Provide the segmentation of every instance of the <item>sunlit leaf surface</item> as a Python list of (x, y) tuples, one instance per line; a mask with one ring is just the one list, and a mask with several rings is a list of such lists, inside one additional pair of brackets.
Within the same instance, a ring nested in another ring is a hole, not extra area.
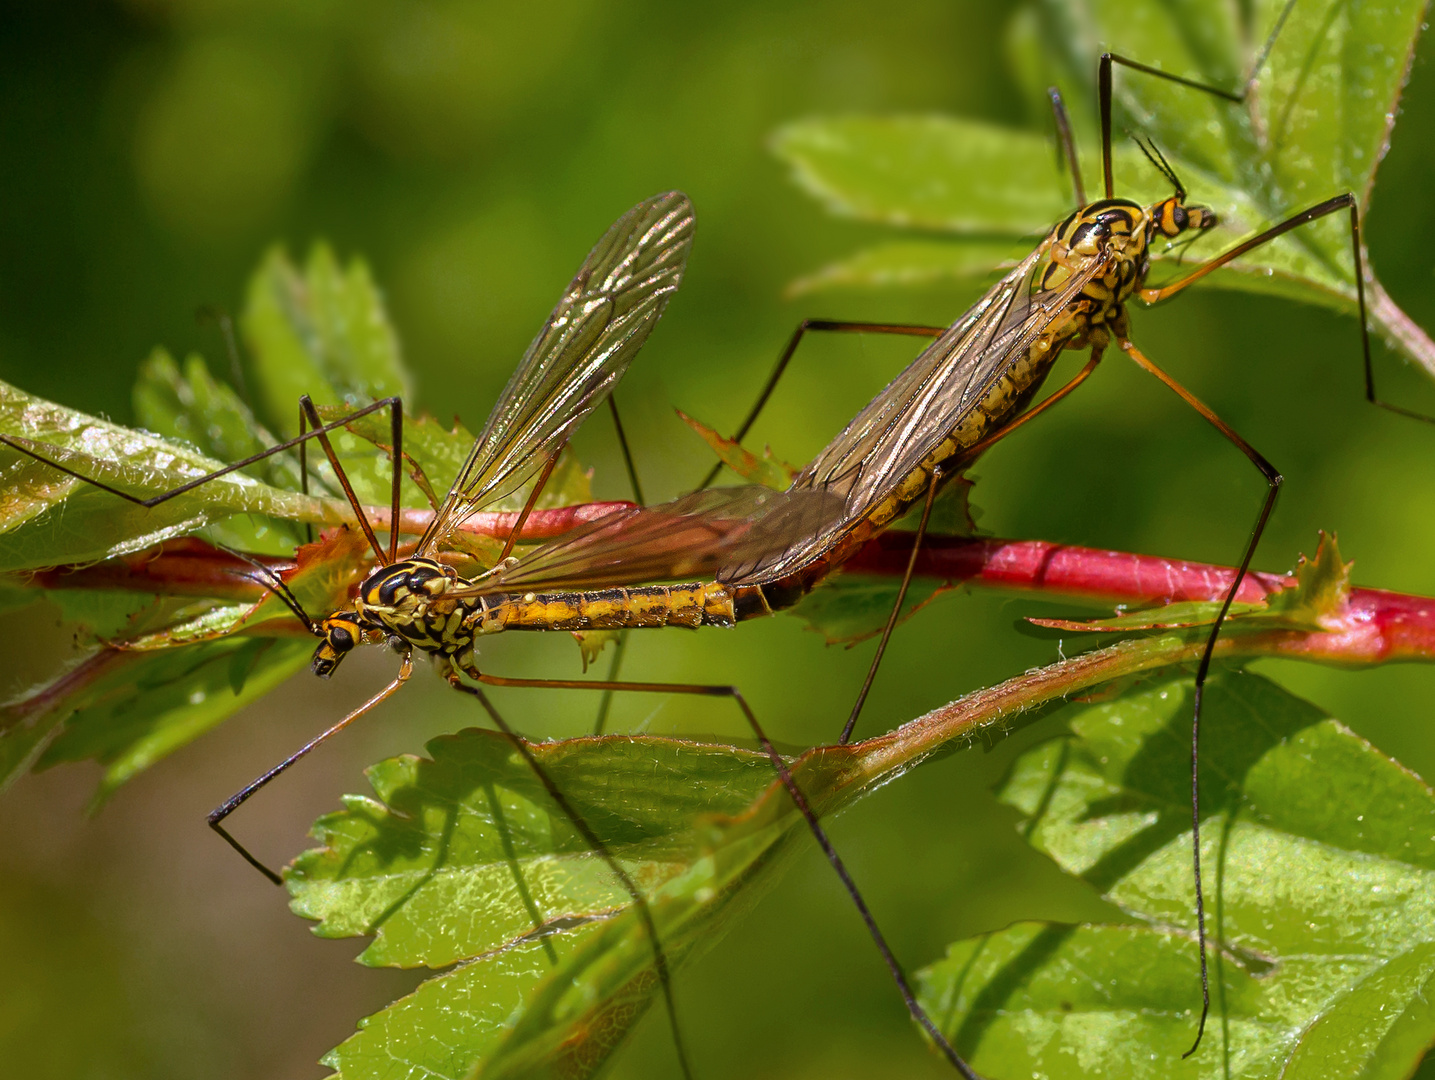
[(1209, 683), (1203, 719), (1202, 832), (1209, 930), (1226, 950), (1211, 952), (1213, 1013), (1198, 1056), (1179, 1060), (1191, 1041), (1200, 1000), (1196, 968), (1187, 768), (1192, 693), (1187, 679), (1171, 678), (1070, 716), (1071, 736), (1047, 742), (1020, 758), (1000, 796), (1027, 816), (1022, 831), (1068, 872), (1081, 876), (1138, 921), (1128, 926), (1024, 924), (952, 946), (946, 958), (922, 972), (923, 999), (986, 1077), (1260, 1077), (1406, 1077), (1435, 1034), (1435, 795), (1426, 784), (1312, 706), (1258, 676), (1229, 672)]
[[(230, 474), (149, 510), (135, 505), (28, 458), (6, 445), (0, 450), (0, 571), (96, 560), (138, 550), (237, 514), (253, 513), (292, 519), (321, 521), (332, 516), (318, 500), (273, 487), (242, 473)], [(50, 455), (67, 467), (138, 496), (161, 494), (224, 464), (185, 447), (36, 398), (0, 383), (0, 432), (29, 440), (36, 450)]]
[[(325, 936), (374, 935), (360, 959), (374, 965), (443, 967), (464, 963), (373, 1018), (327, 1059), (344, 1076), (468, 1076), (587, 1075), (597, 1068), (653, 998), (652, 946), (621, 884), (548, 797), (533, 772), (502, 735), (472, 729), (429, 743), (430, 758), (403, 757), (382, 763), (369, 772), (378, 798), (349, 797), (344, 810), (320, 820), (315, 833), (326, 845), (299, 858), (287, 875), (295, 912), (319, 921), (316, 931)], [(676, 964), (713, 944), (725, 921), (754, 902), (793, 829), (802, 827), (784, 797), (757, 801), (772, 783), (771, 765), (757, 752), (652, 738), (601, 738), (535, 745), (532, 750), (561, 789), (649, 899), (670, 963)]]
[[(1116, 126), (1151, 136), (1180, 175), (1192, 201), (1215, 209), (1222, 223), (1193, 247), (1153, 252), (1158, 263), (1176, 255), (1187, 267), (1286, 217), (1341, 192), (1352, 191), (1367, 210), (1379, 161), (1386, 150), (1425, 5), (1416, 0), (1386, 4), (1301, 4), (1286, 23), (1247, 101), (1235, 104), (1118, 66), (1115, 71)], [(882, 244), (805, 277), (797, 287), (900, 284), (966, 277), (981, 279), (1010, 258), (998, 238), (1037, 240), (1074, 206), (1072, 187), (1055, 152), (1048, 111), (1037, 130), (1004, 129), (976, 121), (936, 116), (823, 118), (800, 121), (778, 131), (772, 145), (802, 186), (836, 214), (960, 238)], [(1239, 91), (1283, 4), (1270, 0), (1255, 5), (1248, 26), (1231, 16), (1234, 8), (1108, 0), (1081, 5), (1057, 0), (1012, 21), (1012, 50), (1034, 109), (1043, 107), (1045, 85), (1061, 85), (1076, 123), (1088, 199), (1101, 193), (1095, 98), (1097, 56), (1105, 49), (1224, 90)], [(1343, 212), (1259, 248), (1206, 279), (1213, 284), (1353, 309), (1355, 293), (1348, 217)], [(1148, 202), (1169, 195), (1169, 185), (1124, 137), (1115, 148), (1116, 193)], [(1177, 276), (1175, 266), (1153, 270), (1152, 284)]]
[(364, 261), (355, 258), (343, 267), (327, 244), (314, 245), (301, 269), (280, 247), (271, 250), (250, 282), (245, 310), (240, 322), (250, 353), (249, 367), (263, 415), (275, 429), (288, 437), (298, 433), (298, 400), (304, 393), (320, 404), (364, 401), (408, 393), (408, 378), (402, 364), (399, 346), (380, 293)]

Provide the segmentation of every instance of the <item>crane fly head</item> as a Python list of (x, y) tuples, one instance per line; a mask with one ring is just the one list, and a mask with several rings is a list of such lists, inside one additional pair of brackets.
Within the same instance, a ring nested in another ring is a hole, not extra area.
[(321, 640), (312, 657), (311, 668), (314, 674), (322, 678), (328, 678), (347, 654), (358, 644), (365, 640), (366, 628), (357, 612), (345, 611), (328, 615), (315, 626), (315, 633)]
[(1201, 232), (1217, 224), (1217, 216), (1210, 208), (1186, 203), (1186, 191), (1175, 171), (1154, 143), (1136, 138), (1135, 142), (1150, 162), (1168, 181), (1174, 190), (1173, 195), (1151, 207), (1149, 213), (1152, 229), (1170, 239), (1174, 239), (1189, 231)]

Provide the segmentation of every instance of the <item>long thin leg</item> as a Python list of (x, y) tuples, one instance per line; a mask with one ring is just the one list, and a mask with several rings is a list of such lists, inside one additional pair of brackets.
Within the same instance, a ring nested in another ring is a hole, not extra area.
[(733, 699), (771, 762), (779, 778), (847, 892), (891, 974), (909, 1012), (964, 1080), (982, 1080), (957, 1053), (919, 1002), (907, 978), (849, 872), (780, 754), (776, 750), (738, 688), (730, 685), (685, 684), (648, 682), (619, 682), (509, 678), (485, 674), (472, 667), (464, 672), (486, 685), (559, 689), (589, 689), (659, 693), (677, 693)]
[[(378, 541), (376, 535), (328, 437), (328, 428), (323, 426), (316, 408), (308, 394), (300, 396), (301, 407), (306, 411), (316, 436), (338, 479), (345, 495), (356, 515), (362, 531), (380, 563), (386, 563), (385, 551)], [(393, 461), (392, 503), (395, 515), (391, 518), (391, 535), (396, 543), (398, 527), (398, 509), (401, 472), (398, 454), (402, 448), (396, 444)], [(393, 412), (393, 424), (397, 438), (401, 438), (402, 411), (396, 408)], [(390, 563), (395, 560), (391, 558), (386, 561)]]
[[(946, 328), (909, 324), (853, 322), (815, 319), (804, 319), (786, 344), (764, 386), (746, 418), (733, 437), (735, 443), (744, 439), (765, 406), (807, 331), (861, 333), (877, 333), (934, 338), (945, 332)], [(713, 466), (700, 484), (698, 489), (709, 487), (722, 468), (720, 463)]]
[(647, 505), (637, 473), (634, 461), (621, 419), (614, 394), (610, 394), (607, 399), (609, 408), (625, 465), (636, 500), (639, 505)]
[(1237, 571), (1210, 631), (1198, 665), (1195, 682), (1191, 746), (1192, 849), (1203, 1005), (1195, 1041), (1183, 1057), (1192, 1055), (1200, 1044), (1210, 1007), (1209, 978), (1206, 951), (1205, 912), (1200, 863), (1199, 756), (1199, 738), (1202, 697), (1219, 631), (1240, 587), (1276, 501), (1283, 477), (1267, 460), (1187, 389), (1147, 358), (1128, 340), (1121, 340), (1120, 346), (1137, 364), (1161, 381), (1216, 429), (1255, 465), (1266, 479), (1268, 490), (1254, 524)]
[(1141, 289), (1137, 296), (1146, 304), (1157, 304), (1175, 295), (1213, 271), (1251, 250), (1292, 230), (1343, 209), (1348, 209), (1349, 215), (1363, 361), (1365, 395), (1369, 403), (1407, 417), (1425, 422), (1435, 422), (1434, 417), (1384, 401), (1376, 393), (1366, 307), (1364, 262), (1361, 245), (1358, 202), (1352, 193), (1344, 193), (1304, 210), (1223, 252), (1181, 278), (1165, 285)]
[(912, 551), (891, 612), (882, 633), (868, 671), (839, 739), (839, 744), (844, 745), (848, 743), (869, 693), (893, 631), (900, 616), (915, 568), (922, 542), (925, 537), (931, 513), (942, 475), (942, 468), (938, 466), (933, 469), (929, 482), (923, 510), (913, 542)]
[(1051, 102), (1059, 146), (1073, 183), (1073, 194), (1078, 209), (1085, 206), (1087, 202), (1084, 184), (1080, 171), (1079, 160), (1067, 112), (1059, 89), (1052, 85), (1048, 90), (1048, 95)]
[(207, 818), (208, 824), (249, 863), (276, 885), (282, 884), (282, 878), (256, 858), (222, 826), (224, 819), (253, 795), (313, 750), (392, 695), (405, 683), (412, 673), (412, 662), (410, 654), (405, 654), (397, 677), (390, 684), (345, 717), (211, 811)]
[(1173, 74), (1117, 54), (1107, 53), (1101, 56), (1098, 67), (1098, 94), (1102, 133), (1103, 173), (1106, 198), (1112, 198), (1113, 191), (1111, 141), (1112, 121), (1112, 64), (1118, 64), (1132, 70), (1177, 84), (1238, 105), (1245, 102), (1280, 33), (1297, 0), (1287, 0), (1272, 27), (1239, 92), (1228, 91), (1215, 86)]
[(509, 555), (517, 540), (541, 493), (552, 473), (565, 444), (562, 444), (553, 451), (539, 476), (506, 540), (497, 562), (503, 562)]
[[(387, 407), (401, 417), (403, 406), (399, 397), (389, 397), (361, 408), (330, 424), (320, 424), (316, 412), (309, 416), (315, 427), (283, 442), (155, 496), (143, 498), (82, 474), (51, 459), (32, 447), (43, 445), (0, 432), (0, 442), (48, 466), (134, 504), (148, 509), (193, 490), (217, 478), (240, 470), (277, 453), (305, 444), (310, 439), (317, 438), (326, 443), (328, 434), (363, 416)], [(380, 559), (384, 555), (362, 509), (340, 467), (338, 471), (361, 525)]]
[(481, 689), (463, 683), (456, 671), (447, 677), (454, 688), (475, 697), (499, 729), (507, 737), (537, 777), (549, 796), (582, 837), (592, 851), (598, 854), (619, 881), (632, 900), (652, 945), (655, 966), (661, 986), (673, 1041), (683, 1077), (691, 1080), (692, 1073), (687, 1057), (677, 1016), (668, 961), (647, 901), (631, 877), (612, 854), (607, 846), (570, 802), (533, 754), (526, 743), (504, 720)]

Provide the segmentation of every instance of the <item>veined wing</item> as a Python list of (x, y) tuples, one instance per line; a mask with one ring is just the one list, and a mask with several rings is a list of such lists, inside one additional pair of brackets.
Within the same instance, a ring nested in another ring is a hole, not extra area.
[(693, 236), (694, 211), (685, 194), (670, 191), (636, 205), (613, 224), (590, 253), (507, 384), (440, 509), (417, 546), (418, 555), (433, 549), (470, 515), (522, 486), (607, 396), (653, 328), (683, 276)]
[(922, 353), (852, 420), (833, 442), (793, 480), (792, 489), (826, 490), (843, 498), (845, 509), (842, 520), (825, 532), (811, 536), (755, 575), (764, 578), (782, 575), (821, 556), (883, 500), (975, 409), (1012, 359), (1026, 350), (1089, 282), (1107, 267), (1108, 258), (1094, 256), (1057, 288), (1043, 291), (1033, 287), (1033, 275), (1045, 253), (1044, 244), (1009, 272)]
[(455, 596), (558, 589), (592, 589), (666, 581), (711, 578), (725, 580), (748, 575), (804, 538), (829, 528), (842, 515), (842, 499), (822, 490), (778, 491), (756, 485), (702, 490), (665, 504), (614, 512), (532, 552), (507, 569), (494, 574)]

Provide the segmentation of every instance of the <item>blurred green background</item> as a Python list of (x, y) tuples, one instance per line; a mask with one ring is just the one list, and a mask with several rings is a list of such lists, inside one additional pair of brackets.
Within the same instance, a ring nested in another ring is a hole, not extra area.
[[(737, 421), (787, 334), (802, 315), (950, 322), (974, 289), (784, 297), (785, 284), (881, 232), (828, 219), (789, 184), (763, 142), (778, 123), (818, 112), (942, 111), (1031, 126), (1002, 59), (1008, 5), (936, 2), (688, 5), (562, 0), (535, 3), (137, 1), (6, 6), (0, 35), (0, 377), (63, 403), (128, 421), (134, 365), (157, 343), (224, 362), (219, 335), (193, 317), (203, 303), (235, 309), (258, 255), (277, 237), (300, 253), (318, 236), (372, 261), (417, 376), (419, 406), (476, 425), (583, 254), (611, 220), (641, 197), (676, 186), (693, 196), (700, 226), (687, 282), (619, 393), (650, 499), (691, 487), (709, 463), (700, 442), (671, 416), (673, 403), (722, 428)], [(25, 779), (0, 801), (0, 1059), (7, 1074), (30, 1077), (321, 1077), (316, 1058), (419, 976), (353, 967), (357, 943), (320, 941), (204, 827), (204, 812), (390, 678), (392, 658), (376, 650), (328, 686), (303, 677), (126, 787), (96, 819), (83, 816), (95, 771), (79, 766)], [(1256, 564), (1278, 571), (1334, 528), (1359, 583), (1435, 594), (1435, 431), (1362, 404), (1354, 321), (1261, 297), (1198, 293), (1135, 320), (1137, 339), (1284, 471), (1288, 483)], [(986, 530), (1222, 562), (1234, 561), (1263, 487), (1252, 469), (1154, 382), (1112, 359), (1082, 394), (984, 459), (975, 496)], [(945, 1075), (920, 1043), (832, 874), (810, 854), (748, 921), (679, 981), (679, 999), (699, 1076)], [(1017, 750), (1060, 729), (1057, 716), (989, 749), (935, 761), (842, 816), (832, 830), (902, 959), (912, 968), (936, 958), (950, 940), (1022, 918), (1082, 919), (1115, 914), (1024, 846), (988, 791)], [(792, 617), (722, 632), (636, 636), (626, 676), (738, 683), (777, 737), (793, 745), (831, 739), (845, 716), (872, 649), (830, 649)], [(869, 733), (1056, 656), (1056, 644), (1018, 632), (1034, 601), (982, 593), (947, 597), (899, 630), (862, 722)], [(300, 851), (308, 822), (362, 784), (363, 766), (478, 719), (433, 680), (425, 678), (236, 816), (236, 829), (271, 861)], [(1431, 329), (1435, 88), (1423, 43), (1367, 227), (1374, 265), (1396, 300)], [(818, 341), (803, 353), (752, 441), (800, 463), (818, 449), (912, 354), (910, 342)], [(1352, 673), (1268, 662), (1261, 666), (1424, 775), (1435, 775), (1434, 672), (1417, 666)], [(5, 621), (0, 693), (15, 693), (54, 667), (65, 646), (55, 611)], [(739, 735), (742, 727), (721, 705), (649, 699), (616, 704), (614, 727)], [(516, 636), (484, 648), (485, 666), (508, 675), (574, 674), (579, 660), (568, 640)], [(582, 695), (511, 692), (499, 702), (518, 727), (545, 735), (583, 730), (595, 706)], [(662, 1023), (650, 1016), (615, 1064), (615, 1077), (666, 1075), (672, 1062)], [(579, 439), (602, 495), (625, 495), (610, 430), (600, 417)], [(1435, 392), (1381, 350), (1387, 396), (1435, 412)]]

